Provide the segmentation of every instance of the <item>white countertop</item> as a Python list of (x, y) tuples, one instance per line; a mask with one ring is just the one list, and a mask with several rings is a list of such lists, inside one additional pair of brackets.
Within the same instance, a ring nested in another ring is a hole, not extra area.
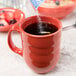
[[(62, 36), (61, 51), (61, 56), (59, 62), (55, 68), (50, 72), (48, 74), (40, 75), (35, 73), (31, 70), (30, 69), (26, 64), (24, 61), (24, 59), (20, 56), (11, 51), (8, 46), (7, 41), (7, 35), (9, 34), (5, 33), (0, 33), (0, 76), (75, 76), (76, 74), (76, 40), (75, 42), (76, 38), (76, 29), (72, 29), (67, 31), (62, 32)], [(66, 26), (70, 25), (74, 23), (76, 19), (76, 12), (73, 12), (73, 13), (64, 19), (62, 21), (63, 27)], [(14, 43), (20, 47), (21, 46), (20, 42), (21, 42), (19, 34), (17, 34), (13, 35), (13, 37)], [(27, 12), (26, 16), (28, 14)]]

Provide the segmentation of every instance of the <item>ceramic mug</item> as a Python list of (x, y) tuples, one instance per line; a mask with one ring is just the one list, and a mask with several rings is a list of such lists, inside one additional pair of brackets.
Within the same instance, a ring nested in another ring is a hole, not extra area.
[[(57, 27), (58, 29), (56, 32), (48, 35), (41, 35), (43, 36), (39, 35), (41, 36), (37, 35), (33, 35), (28, 33), (24, 31), (24, 27), (25, 29), (28, 25), (38, 22), (37, 17), (38, 16), (31, 16), (33, 17), (26, 18), (22, 24), (21, 23), (21, 27), (17, 26), (18, 25), (12, 26), (12, 27), (9, 32), (8, 35), (8, 44), (11, 49), (15, 52), (21, 55), (21, 57), (22, 55), (24, 59), (29, 67), (37, 73), (46, 73), (52, 70), (56, 65), (59, 59), (60, 49), (61, 33), (62, 26), (61, 22), (57, 19), (52, 17), (42, 16), (40, 16), (42, 22), (46, 22), (51, 23)], [(12, 31), (16, 31), (20, 32), (21, 37), (22, 41), (22, 49), (16, 47), (13, 43), (11, 37), (11, 33)]]

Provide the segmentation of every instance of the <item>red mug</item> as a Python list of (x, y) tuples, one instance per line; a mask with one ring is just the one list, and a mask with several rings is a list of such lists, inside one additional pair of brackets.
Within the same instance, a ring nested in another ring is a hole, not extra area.
[[(24, 59), (29, 67), (37, 73), (46, 73), (52, 70), (56, 65), (59, 59), (60, 49), (61, 33), (62, 26), (60, 21), (58, 19), (51, 17), (44, 16), (40, 16), (42, 22), (46, 22), (54, 24), (58, 29), (56, 32), (48, 35), (41, 35), (43, 36), (39, 35), (33, 35), (28, 33), (24, 31), (24, 28), (28, 27), (27, 26), (36, 22), (38, 22), (37, 17), (38, 16), (31, 16), (33, 17), (26, 18), (23, 23), (22, 23), (20, 27), (16, 25), (11, 28), (8, 34), (8, 44), (11, 49), (15, 52), (21, 55), (21, 57), (22, 55)], [(16, 47), (13, 43), (11, 37), (11, 33), (12, 31), (16, 31), (20, 32), (21, 37), (22, 41), (22, 49)]]

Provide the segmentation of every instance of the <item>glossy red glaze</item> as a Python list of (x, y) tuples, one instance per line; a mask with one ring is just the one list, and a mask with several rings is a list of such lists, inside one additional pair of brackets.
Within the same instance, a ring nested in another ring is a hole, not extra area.
[(7, 11), (3, 14), (5, 14), (5, 19), (7, 22), (11, 22), (9, 21), (14, 18), (14, 14), (12, 13), (15, 13), (11, 11)]
[[(40, 7), (38, 8), (38, 12), (42, 15), (55, 17), (59, 19), (62, 19), (71, 13), (72, 13), (76, 6), (76, 0), (72, 0), (74, 3), (63, 6), (58, 6), (54, 8), (48, 7)], [(49, 0), (45, 0), (45, 3), (49, 3), (51, 1)]]
[[(7, 31), (9, 28), (9, 24), (3, 19), (1, 19), (0, 22), (2, 24), (4, 24), (4, 26), (0, 26), (0, 31), (4, 31), (3, 30)], [(4, 28), (3, 29), (3, 27), (4, 27)]]
[[(17, 26), (13, 26), (9, 32), (8, 35), (8, 43), (10, 48), (15, 52), (21, 55), (22, 57), (22, 54), (25, 61), (26, 61), (27, 65), (37, 73), (46, 73), (52, 70), (56, 65), (58, 61), (60, 52), (60, 47), (61, 33), (61, 29), (62, 25), (61, 27), (61, 22), (55, 18), (51, 17), (41, 16), (40, 17), (42, 21), (42, 22), (46, 22), (54, 24), (58, 29), (58, 31), (52, 34), (48, 35), (41, 35), (43, 36), (37, 35), (33, 35), (28, 33), (24, 31), (24, 27), (25, 28), (29, 25), (33, 23), (38, 22), (37, 17), (38, 16), (33, 16), (31, 17), (25, 19), (25, 20), (21, 25), (21, 27)], [(19, 31), (22, 39), (22, 48), (23, 46), (22, 50), (16, 47), (13, 43), (11, 39), (11, 32), (13, 31)]]
[[(23, 21), (25, 18), (25, 16), (23, 12), (18, 9), (10, 8), (0, 8), (0, 11), (4, 10), (5, 12), (4, 13), (0, 13), (0, 17), (3, 21), (3, 18), (5, 22), (3, 24), (7, 23), (7, 25), (1, 26), (0, 27), (0, 32), (5, 32), (9, 31), (10, 28), (14, 25), (19, 25), (20, 22), (24, 22)], [(13, 24), (10, 25), (9, 22), (11, 19), (16, 19), (17, 21), (17, 23)]]

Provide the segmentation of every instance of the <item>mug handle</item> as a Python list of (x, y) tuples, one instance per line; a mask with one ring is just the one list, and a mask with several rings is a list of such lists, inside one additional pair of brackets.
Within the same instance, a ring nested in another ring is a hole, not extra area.
[(21, 33), (20, 27), (17, 25), (13, 26), (12, 27), (9, 31), (8, 34), (8, 44), (11, 49), (11, 50), (20, 55), (23, 56), (23, 52), (22, 48), (19, 48), (15, 46), (12, 40), (11, 35), (12, 31), (16, 31), (20, 33)]

